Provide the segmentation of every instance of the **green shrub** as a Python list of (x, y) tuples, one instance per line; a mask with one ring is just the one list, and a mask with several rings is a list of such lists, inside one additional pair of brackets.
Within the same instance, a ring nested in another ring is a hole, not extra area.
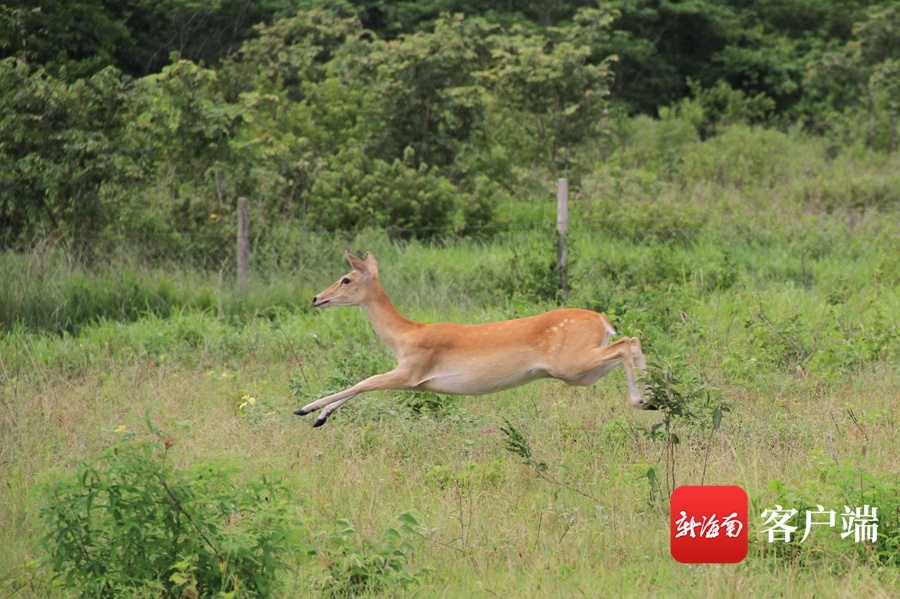
[[(645, 386), (645, 395), (648, 403), (661, 412), (662, 420), (643, 431), (649, 439), (664, 442), (666, 454), (665, 487), (668, 492), (664, 495), (660, 494), (659, 481), (655, 468), (649, 468), (646, 474), (649, 486), (651, 502), (658, 501), (672, 493), (676, 487), (676, 447), (682, 443), (682, 438), (675, 430), (677, 425), (684, 427), (688, 433), (702, 436), (707, 447), (703, 470), (704, 478), (709, 457), (709, 439), (720, 426), (724, 413), (732, 409), (726, 403), (714, 398), (704, 380), (683, 363), (658, 362), (652, 359), (647, 363), (647, 369), (642, 382)], [(702, 477), (698, 484), (705, 483)], [(645, 346), (645, 351), (649, 350), (651, 346)]]
[(820, 351), (810, 360), (810, 370), (821, 375), (843, 375), (876, 361), (889, 359), (900, 354), (900, 332), (894, 319), (888, 317), (882, 305), (874, 301), (867, 302), (860, 311), (858, 307), (846, 308), (838, 304), (843, 298), (832, 295), (827, 299), (831, 304), (829, 312), (824, 318), (826, 324), (821, 327), (823, 338)]
[(76, 592), (82, 597), (116, 597), (146, 594), (176, 597), (268, 597), (279, 590), (278, 574), (285, 566), (284, 559), (291, 535), (288, 524), (288, 491), (282, 484), (268, 477), (237, 483), (232, 480), (239, 470), (226, 465), (213, 465), (178, 471), (167, 456), (168, 444), (126, 438), (110, 446), (96, 462), (84, 464), (41, 487), (43, 504), (42, 517), (46, 531), (43, 540), (47, 561), (62, 587)]
[(712, 182), (724, 187), (747, 188), (768, 188), (786, 183), (793, 176), (803, 173), (806, 166), (821, 163), (821, 155), (813, 142), (802, 143), (797, 139), (775, 130), (741, 124), (735, 124), (724, 128), (721, 134), (693, 147), (683, 155), (680, 173), (686, 183)]
[(597, 169), (595, 174), (585, 179), (583, 188), (585, 219), (604, 236), (612, 235), (637, 242), (646, 240), (669, 241), (687, 245), (707, 226), (709, 219), (709, 208), (685, 202), (682, 192), (676, 192), (673, 185), (655, 177), (653, 173), (641, 170), (625, 170), (615, 167)]
[(556, 242), (551, 235), (538, 234), (530, 236), (514, 247), (513, 253), (496, 271), (482, 266), (476, 280), (492, 289), (498, 289), (509, 298), (527, 303), (556, 302), (560, 292), (560, 273), (556, 255)]
[[(333, 156), (310, 190), (307, 198), (314, 225), (330, 231), (339, 230), (353, 231), (368, 228), (386, 228), (396, 239), (444, 237), (454, 232), (457, 209), (470, 203), (471, 198), (456, 200), (461, 194), (451, 182), (427, 166), (413, 168), (396, 159), (393, 163), (367, 157), (360, 149), (348, 149)], [(485, 224), (484, 211), (474, 211), (470, 215), (479, 227)]]
[(379, 540), (360, 540), (357, 532), (347, 520), (336, 520), (337, 530), (329, 536), (325, 542), (320, 544), (319, 554), (324, 562), (327, 573), (321, 584), (322, 589), (328, 596), (347, 597), (370, 593), (384, 592), (393, 596), (398, 590), (410, 585), (421, 583), (427, 571), (410, 571), (410, 560), (414, 548), (409, 538), (416, 534), (415, 528), (420, 527), (417, 518), (408, 512), (398, 516), (399, 526), (387, 528)]
[(853, 172), (854, 165), (837, 166), (805, 183), (803, 191), (807, 201), (814, 206), (830, 212), (857, 209), (893, 210), (900, 206), (900, 176), (897, 172), (881, 173), (866, 172), (862, 173)]
[(633, 120), (630, 135), (622, 150), (613, 155), (613, 161), (629, 168), (637, 168), (656, 173), (663, 178), (671, 178), (678, 173), (685, 157), (696, 145), (699, 140), (697, 126), (702, 116), (691, 113), (686, 114), (679, 110), (663, 108), (660, 112), (660, 120), (654, 120), (648, 117), (640, 116)]

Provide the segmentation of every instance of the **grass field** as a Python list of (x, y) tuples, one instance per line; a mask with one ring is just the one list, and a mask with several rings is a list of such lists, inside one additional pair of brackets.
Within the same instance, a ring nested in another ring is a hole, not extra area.
[[(258, 275), (247, 298), (223, 289), (217, 274), (164, 272), (131, 263), (84, 272), (60, 266), (52, 254), (0, 257), (0, 273), (7, 282), (0, 298), (7, 325), (0, 341), (0, 597), (76, 597), (78, 589), (53, 578), (54, 550), (60, 557), (59, 531), (48, 527), (53, 485), (71, 484), (87, 463), (102, 473), (115, 459), (100, 457), (112, 446), (125, 455), (141, 441), (161, 439), (153, 459), (178, 473), (223, 470), (239, 491), (265, 475), (286, 491), (267, 501), (283, 510), (267, 522), (285, 533), (274, 596), (586, 597), (896, 597), (900, 584), (899, 402), (900, 394), (900, 220), (892, 212), (773, 211), (728, 223), (702, 206), (663, 213), (650, 203), (605, 227), (573, 228), (570, 306), (607, 311), (621, 334), (640, 336), (654, 372), (670, 375), (697, 418), (672, 418), (677, 445), (652, 430), (666, 415), (629, 408), (621, 369), (586, 389), (546, 380), (490, 396), (459, 398), (386, 392), (355, 398), (318, 430), (291, 412), (314, 398), (393, 366), (359, 309), (311, 310), (310, 298), (347, 270), (340, 249), (373, 250), (379, 258), (384, 285), (402, 312), (421, 321), (480, 322), (530, 314), (554, 307), (553, 237), (517, 230), (492, 240), (396, 245), (374, 231), (349, 239), (307, 238), (299, 252), (313, 256), (298, 271)], [(750, 555), (738, 565), (680, 565), (669, 556), (668, 491), (675, 484), (742, 485), (750, 498)], [(818, 527), (804, 543), (767, 543), (760, 513), (771, 507), (842, 509), (866, 503), (879, 507), (879, 539), (872, 545), (841, 538), (841, 528)], [(190, 567), (157, 573), (156, 587), (117, 587), (119, 594), (191, 596)], [(530, 463), (508, 448), (512, 426), (531, 453)], [(725, 405), (720, 427), (712, 426), (713, 409)], [(124, 524), (141, 522), (138, 512), (120, 515)], [(574, 213), (588, 214), (603, 207), (584, 203)], [(239, 526), (240, 514), (222, 526)]]

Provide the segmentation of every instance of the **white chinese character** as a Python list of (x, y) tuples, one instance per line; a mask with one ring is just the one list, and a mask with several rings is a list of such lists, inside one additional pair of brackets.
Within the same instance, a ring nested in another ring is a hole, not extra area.
[(775, 509), (767, 509), (762, 512), (761, 517), (766, 518), (768, 513), (768, 518), (764, 525), (772, 523), (771, 527), (761, 532), (768, 532), (769, 543), (776, 541), (776, 535), (780, 533), (783, 537), (778, 539), (789, 543), (791, 535), (797, 530), (797, 526), (791, 526), (786, 524), (788, 520), (794, 517), (798, 513), (796, 509), (785, 510), (782, 506), (777, 504)]
[(855, 531), (855, 542), (866, 541), (870, 541), (874, 543), (877, 539), (878, 520), (877, 515), (877, 507), (871, 507), (866, 504), (861, 508), (857, 507), (853, 512), (848, 506), (844, 506), (845, 513), (842, 516), (842, 527), (844, 531), (840, 537), (845, 538)]
[(718, 537), (720, 526), (716, 514), (713, 514), (708, 520), (706, 516), (702, 517), (704, 521), (701, 527), (701, 537), (710, 539)]
[[(809, 534), (813, 525), (827, 525), (831, 527), (835, 527), (835, 510), (830, 510), (826, 511), (822, 505), (817, 505), (818, 511), (806, 510), (806, 528), (803, 536), (801, 542), (805, 541)], [(827, 522), (823, 520), (819, 521), (813, 521), (813, 515), (821, 515), (828, 516)]]
[(743, 528), (743, 523), (739, 520), (733, 519), (737, 517), (737, 512), (734, 512), (726, 517), (723, 522), (726, 529), (726, 536), (733, 538), (738, 537)]
[(674, 536), (677, 538), (685, 536), (689, 534), (691, 538), (696, 538), (694, 529), (701, 525), (698, 521), (697, 523), (692, 515), (689, 522), (687, 519), (687, 515), (685, 511), (680, 511), (681, 518), (676, 521), (676, 528), (679, 532)]

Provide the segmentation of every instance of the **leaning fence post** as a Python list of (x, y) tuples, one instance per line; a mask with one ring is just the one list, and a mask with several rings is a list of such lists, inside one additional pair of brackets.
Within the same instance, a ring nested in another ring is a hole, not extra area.
[(237, 249), (237, 272), (238, 288), (241, 293), (245, 293), (248, 289), (249, 263), (249, 227), (248, 200), (245, 196), (238, 199), (238, 212)]
[(566, 301), (568, 293), (567, 261), (568, 253), (567, 239), (568, 225), (568, 182), (567, 178), (560, 178), (557, 182), (557, 221), (558, 243), (558, 257), (557, 264), (560, 277), (560, 297), (562, 301)]

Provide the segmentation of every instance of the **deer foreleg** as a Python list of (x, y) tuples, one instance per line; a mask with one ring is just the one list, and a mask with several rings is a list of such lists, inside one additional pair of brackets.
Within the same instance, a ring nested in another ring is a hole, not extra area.
[(297, 415), (305, 415), (321, 408), (325, 408), (314, 424), (314, 427), (321, 426), (335, 410), (358, 395), (365, 392), (390, 389), (406, 389), (410, 388), (407, 375), (396, 370), (386, 373), (372, 376), (349, 388), (317, 400), (295, 411)]

